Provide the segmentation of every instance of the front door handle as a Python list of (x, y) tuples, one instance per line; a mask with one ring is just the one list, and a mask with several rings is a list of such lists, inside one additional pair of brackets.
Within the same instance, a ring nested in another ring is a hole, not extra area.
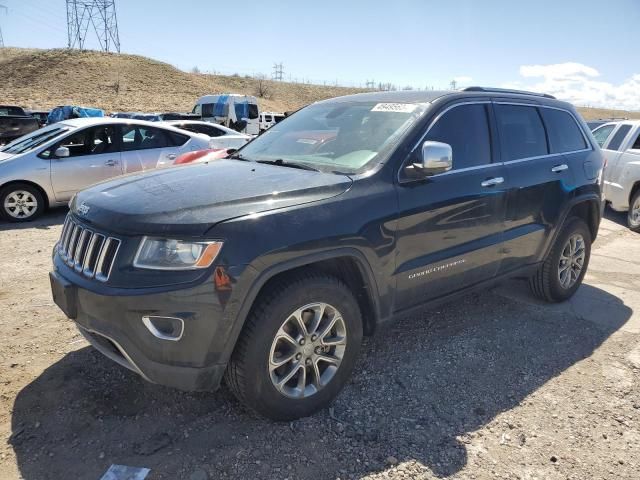
[(558, 173), (567, 170), (569, 168), (567, 164), (560, 164), (551, 168), (551, 171), (555, 173)]
[(493, 177), (495, 178), (490, 178), (486, 180), (484, 180), (481, 184), (482, 187), (490, 187), (496, 185), (501, 184), (505, 181), (503, 177)]
[(118, 162), (117, 160), (107, 160), (106, 162), (105, 160), (105, 165), (108, 166), (115, 166), (119, 163)]

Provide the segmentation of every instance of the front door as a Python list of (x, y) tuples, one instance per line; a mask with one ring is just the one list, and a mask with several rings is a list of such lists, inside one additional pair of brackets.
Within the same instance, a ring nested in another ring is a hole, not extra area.
[[(399, 311), (456, 291), (494, 277), (499, 267), (507, 181), (503, 165), (494, 159), (491, 139), (490, 104), (486, 102), (450, 106), (429, 128), (425, 140), (444, 142), (452, 146), (453, 170), (420, 180), (413, 180), (405, 174), (406, 170), (400, 170), (398, 190), (400, 216), (398, 220), (396, 280), (397, 291), (395, 309)], [(411, 155), (419, 155), (421, 143)], [(408, 165), (414, 161), (410, 156)]]
[[(103, 125), (79, 130), (64, 138), (50, 149), (51, 167), (51, 181), (55, 194), (56, 200), (60, 202), (70, 200), (75, 193), (94, 184), (122, 174), (120, 158), (116, 135), (116, 128), (112, 125)], [(60, 146), (69, 148), (69, 157), (56, 158), (53, 153)]]

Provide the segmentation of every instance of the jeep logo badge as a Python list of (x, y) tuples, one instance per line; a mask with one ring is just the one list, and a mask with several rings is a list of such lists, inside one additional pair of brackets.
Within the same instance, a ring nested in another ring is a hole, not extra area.
[(85, 202), (82, 202), (77, 208), (77, 212), (81, 215), (85, 215), (89, 212), (90, 208)]

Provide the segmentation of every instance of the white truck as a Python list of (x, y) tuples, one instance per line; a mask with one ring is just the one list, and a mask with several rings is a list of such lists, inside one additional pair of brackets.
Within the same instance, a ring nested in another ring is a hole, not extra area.
[(607, 163), (604, 172), (604, 197), (614, 211), (628, 212), (627, 222), (630, 229), (636, 232), (640, 232), (640, 120), (627, 120), (607, 123), (597, 128), (593, 132), (594, 137), (602, 149)]
[(260, 132), (259, 119), (260, 115), (258, 103), (256, 97), (247, 95), (233, 94), (216, 94), (199, 97), (191, 113), (199, 115), (205, 121), (223, 125), (236, 131), (250, 135), (258, 135)]

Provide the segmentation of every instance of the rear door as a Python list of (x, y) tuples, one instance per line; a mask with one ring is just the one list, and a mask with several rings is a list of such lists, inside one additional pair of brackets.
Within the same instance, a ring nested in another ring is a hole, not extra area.
[[(91, 185), (117, 176), (123, 173), (117, 139), (117, 129), (115, 125), (103, 125), (83, 129), (75, 132), (58, 142), (46, 152), (51, 160), (51, 181), (57, 201), (67, 201), (78, 191)], [(61, 158), (55, 158), (54, 153), (59, 146), (67, 147), (70, 153), (69, 157)]]
[(123, 170), (128, 173), (164, 167), (172, 165), (175, 159), (182, 151), (181, 147), (189, 140), (189, 136), (151, 126), (131, 124), (122, 126), (121, 134)]
[(570, 201), (576, 184), (576, 171), (585, 169), (584, 162), (586, 155), (591, 149), (572, 112), (551, 107), (503, 102), (496, 102), (494, 106), (501, 148), (501, 157), (505, 165), (510, 182), (506, 220), (504, 255), (500, 273), (505, 273), (537, 261), (545, 247), (547, 238), (559, 221), (563, 212), (561, 207)]
[[(503, 165), (497, 161), (492, 143), (491, 112), (489, 102), (457, 104), (443, 111), (429, 127), (423, 140), (443, 141), (452, 147), (453, 159), (453, 170), (420, 180), (413, 180), (405, 175), (406, 167), (399, 172), (398, 196), (399, 202), (399, 216), (397, 228), (396, 310), (405, 309), (494, 277), (498, 269), (505, 209), (506, 178)], [(421, 140), (409, 157), (408, 166), (417, 160), (422, 144)]]
[(630, 138), (633, 133), (631, 124), (620, 124), (605, 143), (602, 149), (607, 165), (605, 169), (604, 182), (604, 192), (606, 200), (610, 201), (613, 207), (619, 209), (626, 203), (628, 203), (628, 199), (619, 198), (623, 195), (623, 187), (621, 183), (621, 175), (622, 165), (624, 164), (623, 153), (627, 146), (630, 142)]

